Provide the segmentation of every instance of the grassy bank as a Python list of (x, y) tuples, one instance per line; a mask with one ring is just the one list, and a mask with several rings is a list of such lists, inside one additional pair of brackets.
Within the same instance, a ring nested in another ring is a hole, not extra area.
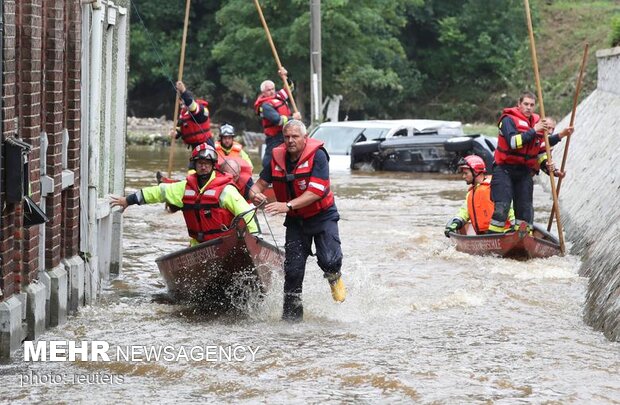
[[(611, 47), (612, 18), (620, 15), (620, 0), (585, 1), (581, 0), (531, 0), (533, 14), (537, 17), (534, 28), (536, 39), (537, 54), (543, 90), (543, 96), (546, 114), (559, 119), (570, 113), (571, 109), (585, 43), (589, 43), (589, 53), (580, 100), (584, 99), (596, 88), (597, 70), (596, 51)], [(416, 107), (419, 115), (443, 119), (483, 122), (464, 129), (469, 133), (483, 133), (489, 135), (496, 135), (495, 122), (501, 109), (514, 103), (516, 98), (523, 89), (535, 90), (535, 83), (528, 38), (523, 38), (523, 44), (519, 53), (515, 59), (515, 66), (511, 80), (507, 79), (508, 86), (498, 83), (496, 90), (488, 91), (475, 86), (474, 81), (450, 88), (435, 97)], [(522, 16), (515, 16), (515, 22), (525, 24), (525, 12)]]
[(539, 54), (539, 58), (541, 78), (544, 82), (544, 95), (545, 107), (549, 114), (559, 118), (570, 113), (585, 43), (589, 43), (590, 47), (583, 87), (581, 93), (580, 100), (584, 98), (596, 88), (597, 63), (595, 54), (598, 49), (610, 48), (611, 22), (614, 15), (620, 15), (620, 4), (619, 0), (591, 1), (564, 0), (556, 1), (537, 1), (541, 16), (542, 23), (538, 30), (537, 47)]

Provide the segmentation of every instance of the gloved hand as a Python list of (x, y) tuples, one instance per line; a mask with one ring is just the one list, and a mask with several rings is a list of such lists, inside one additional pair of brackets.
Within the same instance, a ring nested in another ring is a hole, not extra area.
[(445, 227), (444, 234), (446, 237), (450, 237), (449, 233), (450, 234), (452, 232), (456, 232), (456, 231), (458, 228), (458, 223), (454, 222), (452, 222)]

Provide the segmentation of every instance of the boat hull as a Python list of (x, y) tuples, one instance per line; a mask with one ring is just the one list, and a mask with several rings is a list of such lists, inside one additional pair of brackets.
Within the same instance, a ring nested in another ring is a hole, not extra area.
[(475, 235), (471, 224), (467, 223), (458, 233), (451, 233), (450, 237), (455, 243), (458, 251), (474, 255), (491, 255), (524, 260), (534, 258), (545, 258), (561, 254), (560, 246), (555, 237), (536, 225), (532, 235), (528, 232), (524, 223), (517, 231), (504, 234)]
[(156, 262), (172, 298), (176, 300), (200, 303), (211, 303), (225, 306), (232, 301), (249, 293), (263, 293), (269, 289), (274, 272), (283, 272), (284, 253), (274, 246), (249, 234), (244, 227), (240, 229), (232, 229), (218, 238), (159, 257)]

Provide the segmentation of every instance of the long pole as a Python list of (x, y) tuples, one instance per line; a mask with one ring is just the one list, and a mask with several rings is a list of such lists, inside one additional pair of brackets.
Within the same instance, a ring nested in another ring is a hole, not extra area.
[[(579, 75), (577, 83), (573, 101), (573, 106), (569, 126), (573, 128), (575, 118), (579, 95), (581, 89), (583, 77), (587, 60), (588, 50), (589, 45), (587, 42), (584, 47), (584, 52)], [(570, 143), (572, 136), (567, 138), (560, 170), (563, 172), (565, 169)], [(547, 227), (548, 232), (551, 228), (554, 217), (554, 209), (552, 209), (549, 219)], [(558, 195), (559, 195), (563, 178), (559, 178), (557, 187), (557, 191)]]
[(318, 124), (321, 120), (322, 92), (322, 68), (321, 29), (321, 0), (311, 0), (310, 10), (311, 20), (311, 32), (310, 36), (311, 48), (311, 53), (310, 57), (311, 65), (311, 72), (310, 83), (312, 84), (311, 99), (311, 126), (313, 127)]
[[(265, 19), (263, 15), (261, 7), (258, 0), (254, 0), (257, 10), (263, 26), (275, 60), (279, 70), (283, 67), (281, 63), (275, 46), (268, 27)], [(290, 88), (288, 84), (287, 80), (283, 80), (285, 89), (289, 96), (294, 112), (298, 112), (298, 110)]]
[[(178, 81), (182, 81), (185, 56), (186, 41), (188, 29), (190, 5), (191, 0), (186, 0), (185, 16), (183, 33), (182, 38), (181, 50), (178, 74)], [(177, 126), (179, 111), (179, 104), (180, 96), (177, 90), (175, 100), (175, 108), (173, 118), (173, 129), (170, 142), (169, 158), (168, 163), (168, 177), (172, 176), (173, 155), (175, 143), (175, 136), (174, 131)]]
[[(524, 0), (526, 13), (529, 37), (533, 64), (536, 84), (538, 97), (540, 105), (540, 114), (541, 120), (545, 118), (545, 114), (539, 72), (533, 29), (529, 4), (529, 0)], [(553, 206), (557, 220), (557, 227), (561, 253), (565, 254), (565, 247), (564, 238), (560, 215), (558, 200), (554, 175), (553, 173), (549, 173), (552, 195), (554, 204)], [(547, 158), (547, 162), (551, 162), (551, 154), (547, 131), (543, 129), (543, 133)]]

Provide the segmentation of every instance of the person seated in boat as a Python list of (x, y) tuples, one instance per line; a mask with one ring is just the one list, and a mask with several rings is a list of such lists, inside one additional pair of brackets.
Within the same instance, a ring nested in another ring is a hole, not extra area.
[(251, 167), (242, 159), (229, 157), (223, 160), (218, 161), (219, 170), (232, 176), (234, 183), (239, 191), (247, 201), (251, 201), (251, 188), (254, 184), (252, 177)]
[[(469, 155), (459, 160), (458, 165), (458, 171), (462, 173), (462, 177), (469, 186), (465, 202), (459, 210), (457, 215), (447, 223), (444, 232), (445, 236), (449, 237), (451, 232), (455, 232), (463, 227), (467, 222), (471, 222), (473, 228), (477, 235), (486, 233), (489, 229), (489, 225), (494, 209), (494, 204), (491, 198), (491, 176), (487, 174), (486, 166), (484, 160), (480, 157), (476, 155)], [(505, 229), (509, 231), (514, 223), (514, 213), (511, 207), (508, 219), (505, 224)]]
[(239, 142), (234, 141), (235, 133), (234, 127), (228, 123), (224, 123), (220, 128), (219, 141), (215, 142), (215, 149), (217, 153), (222, 159), (233, 158), (239, 158), (244, 160), (250, 168), (250, 173), (253, 169), (253, 165), (251, 160), (247, 153), (243, 150), (243, 146)]
[(309, 137), (305, 125), (300, 120), (290, 120), (283, 126), (284, 144), (274, 148), (272, 157), (269, 167), (262, 170), (260, 177), (252, 188), (255, 204), (259, 204), (267, 199), (263, 193), (271, 182), (277, 201), (267, 204), (264, 211), (271, 214), (287, 214), (284, 223), (286, 228), (285, 247), (283, 320), (298, 321), (303, 320), (303, 307), (301, 297), (307, 259), (311, 252), (311, 245), (314, 240), (318, 264), (329, 283), (333, 299), (337, 302), (345, 301), (346, 289), (341, 277), (342, 253), (338, 227), (340, 217), (334, 201), (334, 196), (330, 188), (328, 155), (323, 147), (324, 142)]
[[(195, 165), (195, 173), (187, 176), (185, 180), (173, 183), (163, 183), (156, 186), (147, 187), (125, 197), (111, 196), (110, 206), (119, 206), (124, 209), (131, 205), (139, 205), (166, 202), (181, 209), (191, 238), (190, 244), (194, 245), (218, 237), (227, 230), (235, 216), (250, 210), (250, 206), (241, 195), (233, 183), (232, 176), (214, 170), (218, 157), (213, 147), (204, 143), (195, 148), (190, 159)], [(250, 212), (244, 216), (249, 233), (258, 235), (258, 229), (254, 219), (254, 213)]]

